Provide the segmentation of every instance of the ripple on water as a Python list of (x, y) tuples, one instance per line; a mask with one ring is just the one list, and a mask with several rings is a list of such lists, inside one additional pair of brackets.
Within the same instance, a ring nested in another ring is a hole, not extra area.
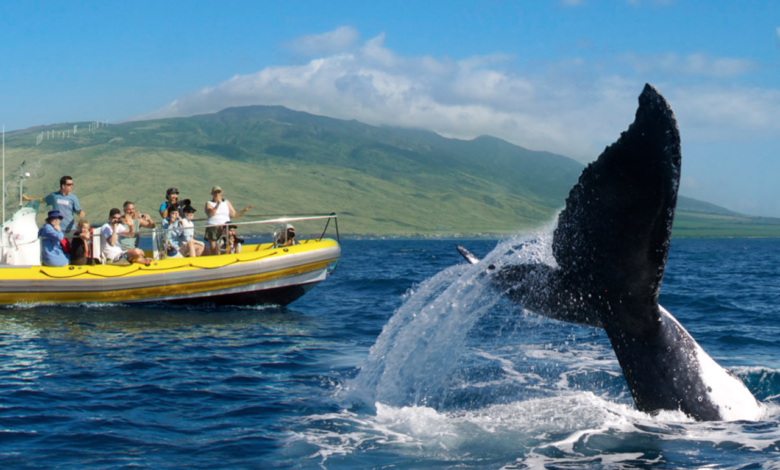
[[(780, 247), (759, 241), (673, 241), (661, 302), (688, 328), (710, 354), (740, 377), (767, 407), (767, 417), (756, 423), (695, 423), (676, 412), (651, 416), (637, 412), (606, 336), (596, 330), (539, 319), (493, 297), (479, 285), (479, 273), (460, 263), (452, 241), (344, 242), (344, 255), (334, 276), (288, 308), (219, 309), (210, 307), (171, 308), (164, 306), (17, 306), (0, 310), (0, 465), (4, 468), (355, 468), (705, 468), (770, 468), (780, 456), (780, 366), (778, 362)], [(500, 245), (494, 255), (545, 257), (545, 249), (523, 254), (514, 239)], [(496, 241), (460, 241), (482, 257), (494, 250)]]

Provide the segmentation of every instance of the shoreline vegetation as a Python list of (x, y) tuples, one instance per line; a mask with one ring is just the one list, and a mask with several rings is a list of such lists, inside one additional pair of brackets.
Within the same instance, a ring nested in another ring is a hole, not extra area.
[[(427, 239), (500, 238), (550, 227), (584, 166), (564, 156), (526, 149), (494, 137), (482, 136), (471, 140), (449, 139), (429, 131), (381, 127), (298, 112), (279, 106), (246, 106), (193, 117), (131, 122), (91, 128), (88, 122), (54, 124), (6, 133), (7, 215), (18, 207), (18, 166), (24, 161), (30, 176), (24, 182), (25, 195), (39, 197), (57, 190), (59, 177), (66, 174), (74, 176), (74, 190), (93, 225), (105, 223), (109, 209), (131, 199), (140, 211), (155, 216), (168, 187), (178, 187), (183, 198), (192, 198), (198, 219), (204, 216), (203, 208), (211, 187), (219, 184), (234, 207), (255, 206), (254, 212), (237, 221), (255, 220), (259, 214), (338, 213), (340, 234), (345, 238), (423, 238)], [(673, 238), (780, 238), (780, 219), (745, 216), (715, 205), (680, 196), (673, 231)], [(298, 235), (320, 234), (322, 228), (304, 226)], [(242, 235), (270, 231), (246, 228)]]

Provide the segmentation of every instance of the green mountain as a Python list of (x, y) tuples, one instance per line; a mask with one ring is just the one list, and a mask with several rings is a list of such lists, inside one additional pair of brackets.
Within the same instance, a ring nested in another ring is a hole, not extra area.
[[(304, 113), (277, 106), (248, 106), (195, 117), (123, 123), (88, 131), (86, 123), (66, 123), (13, 132), (6, 135), (6, 165), (9, 170), (26, 161), (26, 170), (34, 174), (23, 183), (27, 195), (41, 196), (57, 189), (60, 175), (69, 174), (75, 178), (74, 190), (92, 223), (103, 223), (111, 207), (120, 207), (125, 200), (133, 200), (141, 210), (155, 215), (168, 187), (179, 187), (183, 197), (191, 197), (200, 217), (212, 186), (220, 185), (237, 210), (253, 204), (251, 215), (338, 212), (341, 234), (387, 236), (469, 236), (502, 235), (535, 228), (551, 221), (583, 169), (581, 164), (563, 156), (529, 150), (486, 135), (472, 140), (449, 139), (427, 131), (379, 127)], [(683, 235), (692, 236), (718, 232), (746, 218), (713, 205), (681, 197), (678, 221)], [(780, 236), (780, 226), (759, 232), (764, 236)], [(70, 138), (51, 138), (53, 132), (70, 132)], [(36, 146), (36, 136), (48, 132), (49, 137)], [(18, 198), (18, 189), (9, 188), (9, 197)], [(7, 171), (7, 181), (15, 178), (19, 172)], [(696, 231), (705, 226), (709, 232)], [(7, 211), (15, 206), (9, 201)]]
[(742, 214), (705, 202), (680, 196), (678, 201), (673, 230), (673, 236), (677, 238), (775, 238), (780, 237), (780, 218), (753, 217)]

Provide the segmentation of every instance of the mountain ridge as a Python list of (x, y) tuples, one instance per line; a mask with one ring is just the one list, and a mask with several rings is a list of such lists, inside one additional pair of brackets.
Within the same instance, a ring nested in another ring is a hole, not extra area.
[[(55, 189), (60, 174), (72, 174), (77, 180), (76, 194), (91, 206), (97, 222), (108, 209), (129, 198), (151, 213), (162, 201), (166, 187), (176, 186), (203, 205), (210, 187), (219, 183), (231, 196), (237, 209), (250, 204), (280, 212), (339, 212), (343, 230), (349, 234), (413, 236), (502, 235), (533, 229), (550, 222), (582, 172), (582, 164), (559, 154), (529, 150), (493, 136), (480, 136), (470, 140), (451, 139), (427, 130), (372, 126), (355, 120), (341, 120), (275, 106), (230, 107), (216, 113), (188, 117), (127, 122), (86, 132), (83, 123), (66, 123), (7, 134), (11, 166), (23, 160), (43, 162), (46, 176), (24, 182), (29, 195), (42, 195)], [(720, 222), (748, 217), (714, 205), (680, 196), (678, 211), (683, 218), (721, 217)], [(36, 146), (34, 136), (42, 130), (72, 130), (74, 124), (82, 128), (69, 139), (49, 139)], [(690, 222), (681, 234), (696, 233)]]

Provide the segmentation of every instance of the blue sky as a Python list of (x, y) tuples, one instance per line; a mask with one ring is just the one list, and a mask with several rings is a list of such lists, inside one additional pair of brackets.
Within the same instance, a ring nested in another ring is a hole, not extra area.
[(464, 1), (430, 2), (336, 2), (17, 2), (0, 4), (0, 36), (3, 42), (0, 75), (0, 120), (9, 130), (65, 121), (107, 120), (113, 122), (142, 118), (182, 116), (215, 111), (231, 105), (279, 104), (300, 110), (373, 124), (427, 128), (448, 136), (469, 138), (488, 133), (532, 149), (554, 151), (584, 162), (594, 159), (633, 119), (637, 96), (646, 81), (656, 86), (670, 102), (678, 118), (683, 142), (683, 194), (751, 214), (780, 217), (780, 1), (737, 2), (664, 0), (567, 0), (544, 2)]

